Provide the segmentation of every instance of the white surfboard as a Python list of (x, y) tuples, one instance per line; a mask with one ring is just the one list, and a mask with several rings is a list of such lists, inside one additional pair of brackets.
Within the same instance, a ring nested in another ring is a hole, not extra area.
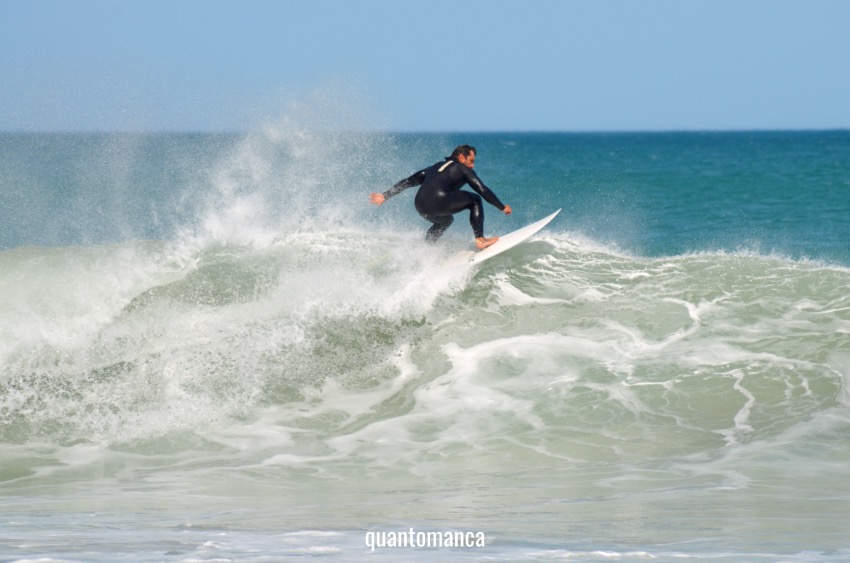
[(515, 231), (499, 237), (498, 241), (492, 245), (480, 251), (476, 252), (468, 251), (461, 253), (452, 260), (451, 263), (460, 263), (465, 262), (478, 263), (493, 257), (514, 247), (526, 240), (542, 229), (556, 217), (561, 210), (559, 209), (550, 215), (540, 220)]

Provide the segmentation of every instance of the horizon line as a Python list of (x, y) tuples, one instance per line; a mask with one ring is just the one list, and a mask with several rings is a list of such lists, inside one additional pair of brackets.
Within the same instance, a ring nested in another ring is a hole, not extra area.
[[(349, 129), (335, 130), (322, 127), (315, 130), (324, 132), (371, 134), (385, 134), (442, 135), (475, 134), (479, 135), (502, 134), (656, 134), (679, 133), (755, 133), (806, 132), (850, 132), (850, 126), (840, 126), (838, 127), (793, 127), (771, 128), (682, 128), (660, 129), (495, 129), (446, 130), (382, 129)], [(22, 129), (8, 129), (0, 130), (0, 134), (34, 134), (74, 135), (80, 134), (129, 135), (204, 135), (248, 135), (262, 132), (263, 127), (254, 129), (158, 129), (142, 130), (120, 129), (38, 129), (34, 130)]]

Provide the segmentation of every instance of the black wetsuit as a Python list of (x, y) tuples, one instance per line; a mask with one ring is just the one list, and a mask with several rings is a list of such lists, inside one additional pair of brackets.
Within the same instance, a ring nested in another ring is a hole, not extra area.
[[(422, 217), (433, 223), (426, 236), (426, 240), (434, 243), (452, 223), (454, 214), (466, 209), (470, 210), (470, 223), (476, 238), (483, 237), (483, 225), (484, 217), (480, 195), (489, 203), (502, 210), (506, 207), (497, 197), (478, 177), (474, 170), (455, 160), (447, 158), (402, 180), (382, 194), (387, 199), (412, 186), (421, 186), (415, 197), (415, 207)], [(460, 190), (465, 184), (469, 184), (478, 194)]]

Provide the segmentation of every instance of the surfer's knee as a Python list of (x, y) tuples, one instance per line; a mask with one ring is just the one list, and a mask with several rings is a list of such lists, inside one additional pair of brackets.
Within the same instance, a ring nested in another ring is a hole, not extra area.
[(455, 218), (451, 215), (447, 215), (432, 219), (432, 222), (436, 225), (441, 227), (446, 228), (452, 224)]
[(432, 243), (438, 240), (449, 226), (453, 223), (454, 219), (452, 215), (440, 216), (427, 219), (433, 223), (431, 227), (426, 234), (426, 241)]

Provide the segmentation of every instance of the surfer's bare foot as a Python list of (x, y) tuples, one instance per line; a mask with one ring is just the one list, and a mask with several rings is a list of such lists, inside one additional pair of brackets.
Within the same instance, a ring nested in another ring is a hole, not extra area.
[(478, 237), (480, 238), (476, 238), (476, 245), (479, 250), (482, 250), (490, 246), (498, 241), (500, 239), (497, 237), (488, 238), (482, 237)]

